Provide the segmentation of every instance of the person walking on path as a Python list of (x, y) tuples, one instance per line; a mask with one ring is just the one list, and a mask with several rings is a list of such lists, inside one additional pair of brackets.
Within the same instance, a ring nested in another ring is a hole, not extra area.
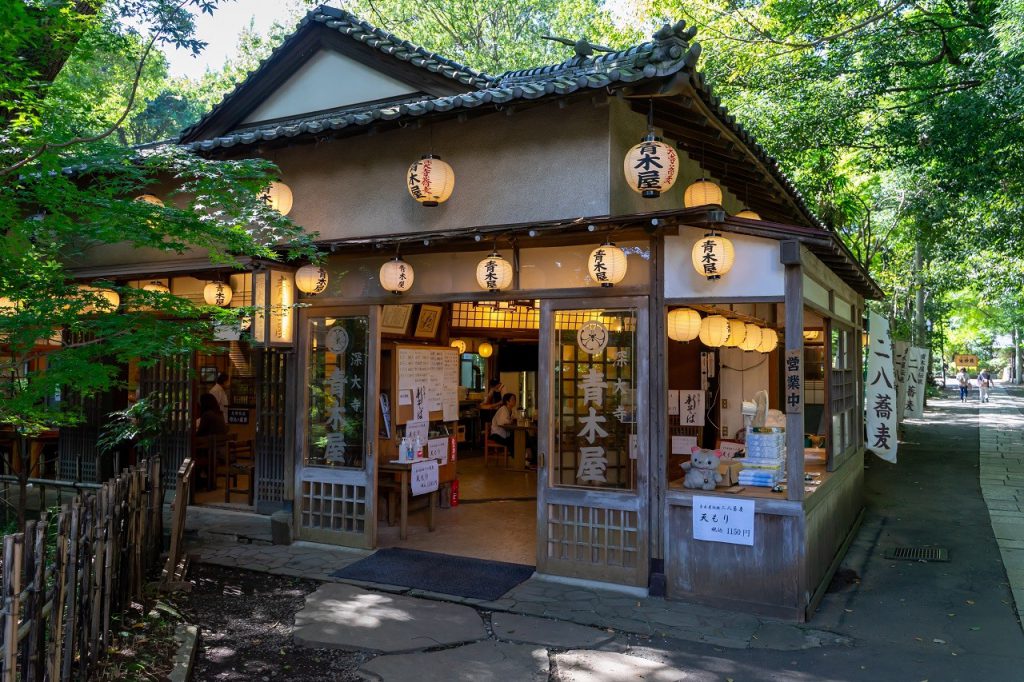
[(970, 386), (970, 379), (968, 374), (966, 368), (961, 367), (956, 377), (959, 386), (960, 396), (960, 402), (966, 402)]
[(981, 403), (985, 403), (989, 402), (989, 392), (992, 386), (992, 379), (990, 374), (987, 369), (982, 369), (978, 376), (979, 395)]

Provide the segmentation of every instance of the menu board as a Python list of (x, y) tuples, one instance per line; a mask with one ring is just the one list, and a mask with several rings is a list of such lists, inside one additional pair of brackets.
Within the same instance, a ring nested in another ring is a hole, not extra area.
[(417, 402), (422, 402), (430, 420), (440, 420), (452, 415), (458, 415), (459, 362), (460, 355), (457, 349), (448, 347), (408, 347), (398, 346), (397, 351), (398, 360), (397, 375), (398, 390), (400, 398), (406, 390), (413, 397), (412, 404), (407, 406), (399, 399), (397, 423), (401, 424), (413, 417), (413, 410)]

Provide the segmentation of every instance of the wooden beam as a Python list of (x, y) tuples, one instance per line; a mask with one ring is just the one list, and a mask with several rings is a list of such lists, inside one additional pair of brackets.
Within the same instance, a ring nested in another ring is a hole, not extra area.
[(800, 243), (794, 240), (780, 242), (780, 260), (785, 266), (785, 302), (784, 357), (799, 357), (800, 369), (800, 411), (786, 409), (786, 432), (785, 436), (786, 450), (787, 498), (792, 501), (802, 501), (804, 497), (804, 422), (803, 405), (805, 398), (803, 356), (803, 281), (802, 266), (800, 262)]

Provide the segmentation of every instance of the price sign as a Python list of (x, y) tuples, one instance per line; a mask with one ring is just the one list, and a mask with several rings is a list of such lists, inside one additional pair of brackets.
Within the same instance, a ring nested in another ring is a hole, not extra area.
[(699, 496), (693, 496), (693, 536), (696, 540), (753, 546), (754, 541), (754, 500)]
[(232, 424), (249, 424), (249, 409), (245, 408), (228, 408), (227, 423)]
[(436, 491), (439, 486), (439, 469), (437, 460), (424, 460), (413, 463), (411, 467), (411, 476), (410, 483), (412, 495), (415, 496)]

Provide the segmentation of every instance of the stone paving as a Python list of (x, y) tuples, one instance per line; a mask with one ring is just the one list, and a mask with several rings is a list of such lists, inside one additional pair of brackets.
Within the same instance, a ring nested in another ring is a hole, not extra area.
[(366, 556), (372, 552), (299, 541), (288, 546), (269, 544), (269, 522), (267, 517), (202, 507), (190, 507), (186, 527), (197, 535), (189, 540), (188, 551), (194, 559), (201, 562), (327, 582), (352, 584), (382, 592), (462, 604), (493, 612), (533, 616), (645, 636), (665, 636), (732, 649), (758, 649), (795, 650), (851, 644), (848, 638), (814, 628), (746, 614), (652, 597), (641, 597), (611, 590), (555, 582), (536, 577), (529, 579), (493, 602), (382, 584), (339, 579), (330, 574)]
[(996, 538), (1013, 595), (1019, 620), (1024, 606), (1024, 418), (1018, 408), (1019, 401), (1015, 401), (1001, 387), (994, 388), (989, 403), (980, 405), (978, 414), (980, 463), (979, 475), (982, 492), (989, 510), (992, 527)]

